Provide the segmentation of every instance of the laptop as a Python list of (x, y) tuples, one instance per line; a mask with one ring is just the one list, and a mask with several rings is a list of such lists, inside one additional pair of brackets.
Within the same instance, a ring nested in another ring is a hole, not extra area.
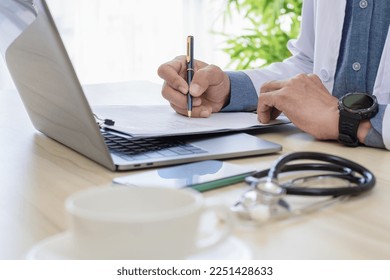
[(89, 105), (46, 3), (44, 0), (0, 0), (0, 41), (4, 43), (0, 47), (11, 75), (34, 127), (40, 132), (113, 171), (137, 169), (185, 163), (213, 159), (221, 159), (259, 155), (277, 152), (281, 150), (281, 146), (245, 133), (199, 137), (177, 137), (134, 139), (131, 135), (102, 128), (97, 122)]

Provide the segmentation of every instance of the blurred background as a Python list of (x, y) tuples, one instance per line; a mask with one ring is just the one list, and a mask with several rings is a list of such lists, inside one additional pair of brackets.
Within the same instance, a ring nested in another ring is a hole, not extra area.
[[(144, 80), (162, 83), (156, 72), (159, 65), (177, 56), (186, 52), (186, 35), (195, 35), (195, 57), (206, 62), (215, 64), (226, 70), (256, 68), (284, 59), (290, 55), (285, 47), (288, 40), (297, 37), (299, 30), (302, 0), (143, 0), (47, 0), (48, 4), (80, 80), (84, 84), (115, 82), (131, 80)], [(0, 63), (0, 90), (14, 88), (10, 78), (2, 57)]]

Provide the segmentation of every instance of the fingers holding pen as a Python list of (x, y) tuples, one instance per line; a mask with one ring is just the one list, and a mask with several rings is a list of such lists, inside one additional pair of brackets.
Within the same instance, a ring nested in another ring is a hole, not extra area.
[[(184, 115), (187, 115), (187, 94), (184, 94), (176, 90), (168, 85), (164, 84), (162, 92), (163, 97), (170, 102), (171, 107), (177, 112)], [(192, 102), (193, 104), (193, 108), (201, 105), (201, 99), (199, 98), (193, 98)]]
[[(207, 65), (200, 68), (195, 73), (192, 82), (190, 86), (190, 93), (195, 99), (200, 98), (202, 108), (200, 111), (201, 117), (208, 117), (212, 113), (220, 111), (226, 102), (229, 97), (230, 93), (230, 80), (226, 73), (224, 72), (218, 67), (214, 65)], [(197, 106), (195, 102), (194, 106)]]
[[(163, 64), (158, 68), (158, 74), (165, 82), (163, 86), (162, 94), (166, 99), (171, 100), (172, 93), (176, 92), (176, 94), (180, 93), (186, 95), (189, 89), (189, 86), (186, 80), (187, 74), (186, 56), (179, 56), (172, 60)], [(200, 61), (195, 60), (194, 70), (195, 70), (194, 76), (197, 76), (196, 72), (203, 67), (207, 66), (207, 64)], [(200, 92), (201, 93), (194, 96), (199, 96), (202, 92), (197, 89), (195, 91), (196, 93)]]
[(187, 74), (186, 56), (180, 56), (160, 66), (158, 70), (158, 75), (165, 81), (162, 90), (162, 96), (169, 101), (172, 108), (180, 114), (187, 115), (187, 94), (189, 90), (192, 97), (192, 117), (209, 117), (211, 113), (219, 111), (223, 107), (230, 92), (230, 81), (227, 75), (218, 67), (214, 65), (210, 65), (198, 60), (194, 60), (194, 75), (189, 86), (186, 80)]
[(185, 79), (186, 75), (186, 69), (185, 56), (180, 56), (173, 59), (173, 60), (163, 64), (158, 68), (158, 74), (164, 81), (162, 89), (162, 95), (165, 99), (169, 101), (171, 105), (178, 113), (182, 114), (182, 112), (186, 106), (187, 101), (186, 96), (189, 87)]
[(171, 88), (185, 95), (188, 91), (188, 85), (185, 79), (186, 75), (186, 70), (185, 57), (181, 56), (177, 57), (173, 60), (163, 64), (158, 68), (158, 75), (165, 81), (163, 91), (164, 96), (164, 88)]
[(195, 73), (190, 87), (190, 92), (192, 96), (197, 97), (201, 96), (203, 93), (211, 87), (220, 85), (224, 80), (226, 74), (217, 66), (213, 65), (208, 65), (198, 69)]
[[(202, 105), (193, 106), (192, 109), (192, 115), (190, 115), (194, 118), (208, 118), (212, 113), (212, 109), (213, 111), (211, 104), (206, 101), (207, 102), (202, 101), (201, 104)], [(187, 107), (179, 106), (177, 106), (171, 103), (171, 107), (178, 113), (184, 116), (187, 116)], [(194, 98), (193, 102), (196, 102), (196, 99), (195, 100)], [(199, 102), (200, 100), (201, 99), (197, 99)]]

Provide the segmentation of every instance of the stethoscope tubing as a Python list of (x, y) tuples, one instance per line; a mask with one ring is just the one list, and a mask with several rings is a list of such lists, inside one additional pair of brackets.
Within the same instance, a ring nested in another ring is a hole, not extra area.
[[(278, 182), (278, 176), (282, 173), (300, 171), (325, 171), (335, 173), (328, 175), (341, 178), (355, 184), (355, 186), (344, 186), (317, 188), (319, 187), (299, 187), (292, 184), (279, 184), (279, 186), (285, 189), (286, 194), (291, 195), (316, 196), (335, 196), (333, 197), (348, 195), (359, 195), (370, 190), (374, 187), (376, 180), (374, 174), (366, 168), (357, 163), (344, 158), (329, 154), (314, 152), (297, 152), (282, 156), (275, 162), (271, 168), (254, 173), (251, 177), (259, 180), (262, 178), (266, 178), (271, 181)], [(286, 164), (296, 160), (313, 160), (328, 163), (312, 163)], [(360, 174), (359, 178), (354, 174)]]

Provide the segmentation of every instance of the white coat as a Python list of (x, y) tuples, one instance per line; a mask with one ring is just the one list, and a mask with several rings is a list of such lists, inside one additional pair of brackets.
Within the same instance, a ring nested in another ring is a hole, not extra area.
[[(283, 62), (273, 64), (266, 68), (255, 70), (246, 70), (244, 71), (250, 78), (256, 90), (259, 92), (262, 84), (267, 81), (273, 80), (286, 79), (294, 76), (300, 73), (313, 73), (319, 76), (326, 88), (332, 93), (333, 88), (342, 34), (345, 12), (346, 0), (303, 0), (301, 31), (298, 39), (289, 41), (288, 47), (292, 54), (292, 56)], [(374, 87), (374, 95), (376, 95), (380, 104), (390, 104), (390, 32), (388, 32), (379, 67)], [(384, 116), (381, 133), (386, 147), (390, 151), (390, 106), (387, 106)]]

